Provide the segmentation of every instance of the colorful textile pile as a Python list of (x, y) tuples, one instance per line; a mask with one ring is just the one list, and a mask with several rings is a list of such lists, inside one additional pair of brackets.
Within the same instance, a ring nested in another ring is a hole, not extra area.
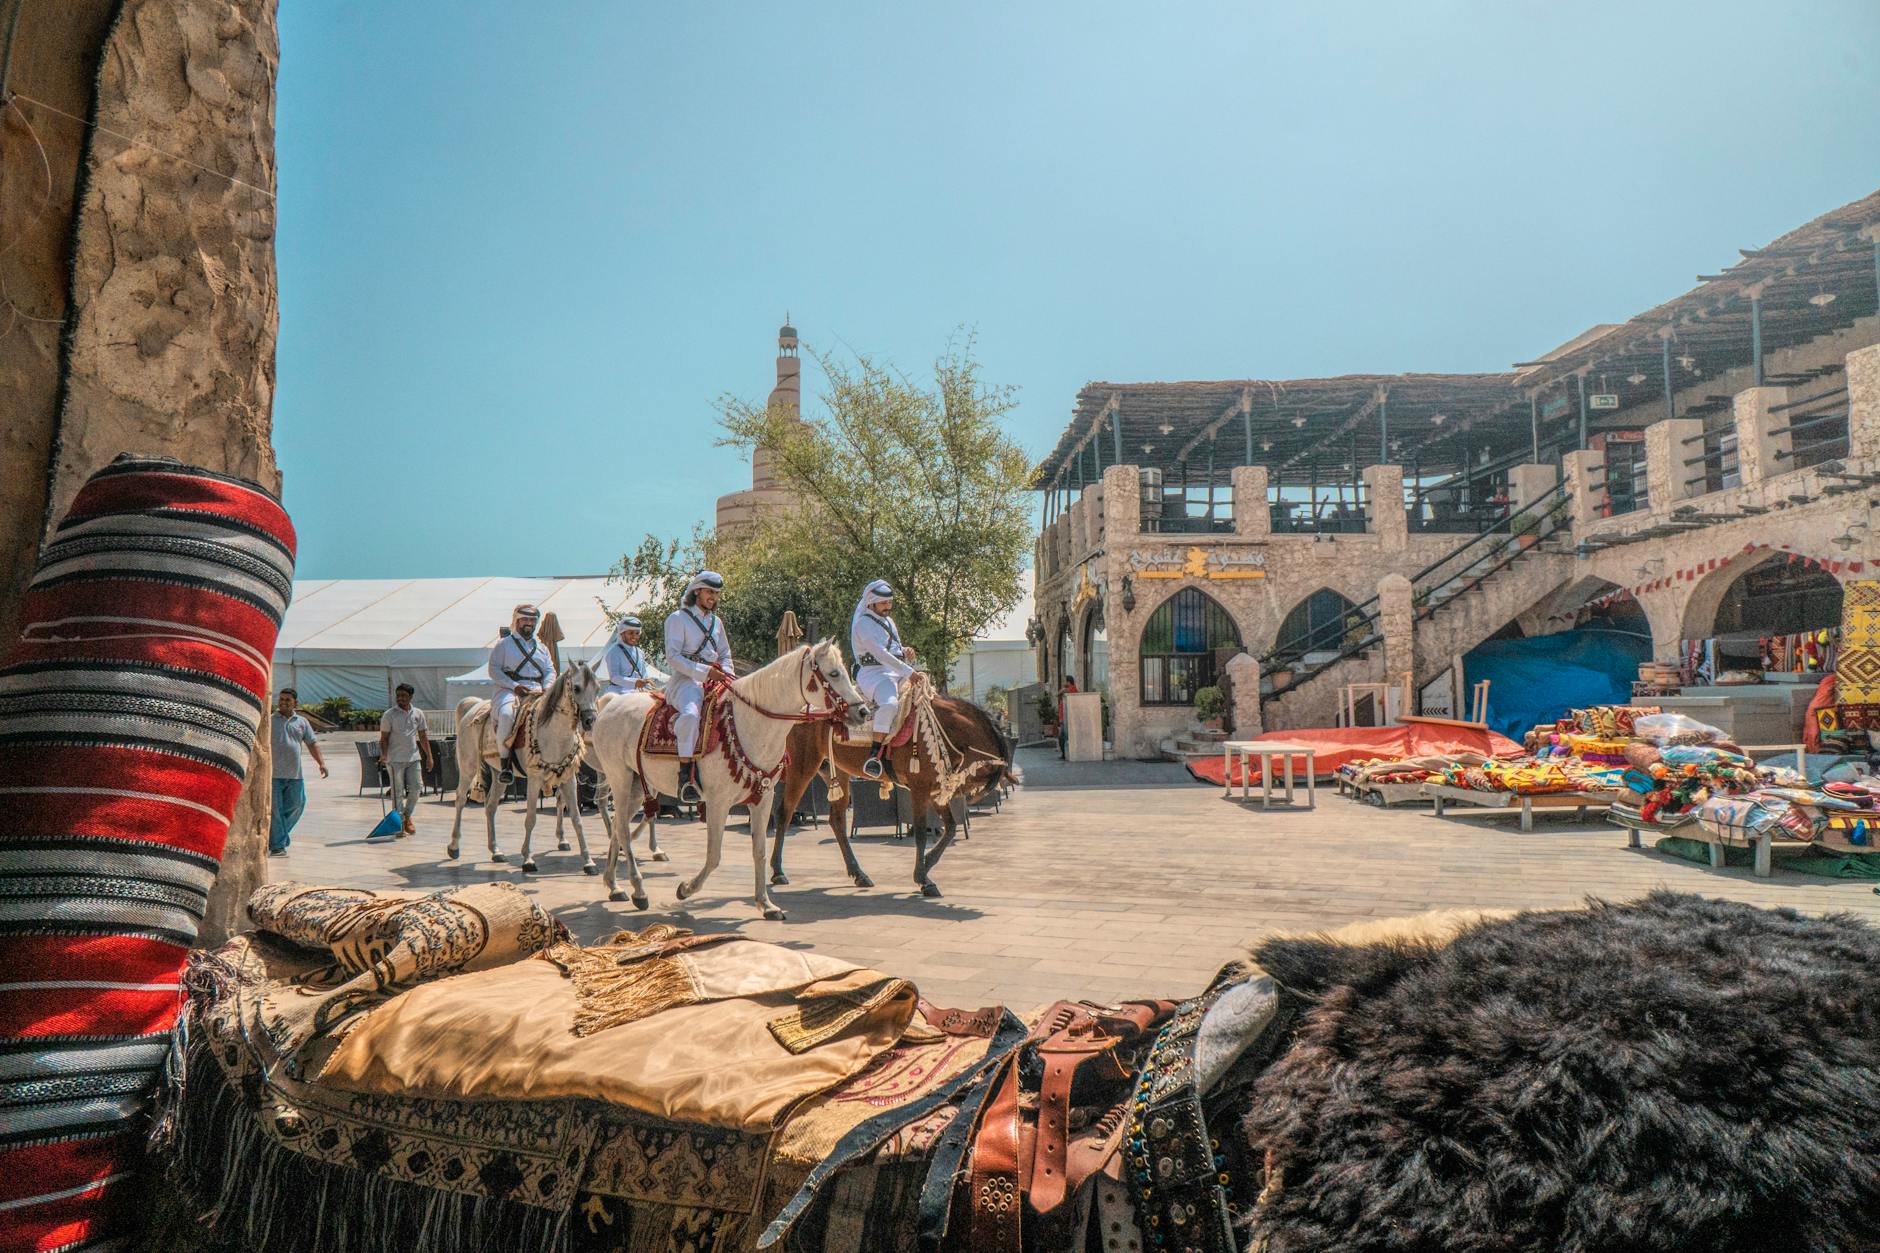
[(197, 935), (268, 697), (270, 657), (292, 590), (295, 533), (277, 501), (256, 485), (167, 460), (124, 457), (92, 476), (45, 547), (24, 601), (21, 636), (0, 669), (0, 904), (10, 922), (0, 936), (0, 1045), (12, 1094), (0, 1137), (0, 1251), (127, 1247), (138, 1226), (146, 1107), (169, 1045), (185, 956)]

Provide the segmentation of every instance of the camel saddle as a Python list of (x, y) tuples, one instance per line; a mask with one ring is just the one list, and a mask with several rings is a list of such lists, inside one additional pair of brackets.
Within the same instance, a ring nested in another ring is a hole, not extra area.
[[(653, 705), (643, 723), (637, 751), (641, 757), (678, 757), (675, 725), (678, 708), (657, 691), (653, 696)], [(704, 756), (716, 750), (719, 738), (716, 713), (720, 695), (716, 686), (707, 688), (701, 707), (699, 739), (694, 756)]]

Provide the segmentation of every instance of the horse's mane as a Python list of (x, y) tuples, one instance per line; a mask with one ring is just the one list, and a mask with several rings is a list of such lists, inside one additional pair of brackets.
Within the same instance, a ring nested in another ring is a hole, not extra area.
[(978, 724), (980, 728), (996, 746), (1001, 761), (1009, 767), (1012, 761), (1009, 745), (988, 711), (969, 699), (958, 697), (942, 697), (947, 703)]
[(571, 663), (559, 671), (555, 680), (545, 692), (539, 717), (545, 719), (553, 715), (565, 691), (567, 679), (575, 663)]

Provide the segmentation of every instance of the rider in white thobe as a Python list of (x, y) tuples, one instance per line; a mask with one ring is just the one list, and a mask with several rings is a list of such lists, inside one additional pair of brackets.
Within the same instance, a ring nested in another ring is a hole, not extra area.
[(673, 672), (665, 690), (665, 699), (676, 707), (674, 730), (681, 764), (679, 801), (695, 804), (699, 799), (693, 760), (697, 744), (704, 683), (715, 671), (728, 678), (733, 674), (731, 654), (726, 633), (715, 612), (724, 579), (713, 571), (702, 571), (688, 583), (681, 606), (667, 617), (664, 626), (665, 653)]
[(874, 705), (873, 732), (877, 747), (862, 767), (869, 778), (879, 778), (886, 768), (887, 741), (894, 728), (899, 709), (900, 683), (914, 672), (915, 650), (903, 642), (892, 617), (893, 589), (885, 580), (874, 580), (864, 590), (851, 619), (851, 646), (858, 665), (857, 687)]
[[(515, 607), (510, 632), (500, 638), (491, 652), (488, 664), (489, 676), (496, 689), (492, 702), (496, 742), (500, 749), (513, 727), (522, 695), (544, 690), (556, 677), (555, 663), (547, 647), (534, 637), (540, 614), (534, 605), (524, 604)], [(512, 754), (502, 752), (501, 779), (506, 783), (513, 777)]]
[(603, 693), (622, 693), (660, 688), (669, 677), (648, 661), (640, 642), (643, 625), (636, 615), (628, 614), (619, 622), (616, 637), (600, 659), (609, 680)]

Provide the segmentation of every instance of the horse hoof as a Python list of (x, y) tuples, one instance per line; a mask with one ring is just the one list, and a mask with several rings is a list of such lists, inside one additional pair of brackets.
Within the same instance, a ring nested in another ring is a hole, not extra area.
[(777, 870), (772, 873), (768, 882), (773, 886), (781, 886), (788, 885), (790, 881), (786, 874), (782, 870)]
[(643, 894), (632, 898), (632, 903), (635, 909), (639, 911), (646, 911), (650, 905), (650, 898)]
[(582, 870), (585, 875), (593, 876), (599, 874), (599, 868), (597, 864), (593, 862), (589, 862), (583, 865)]
[(928, 882), (921, 885), (920, 892), (923, 897), (930, 898), (940, 898), (944, 895), (935, 883)]
[(492, 862), (500, 864), (505, 863), (507, 859), (505, 855), (499, 852), (493, 852), (490, 858)]
[(859, 888), (873, 888), (875, 884), (872, 878), (861, 872), (857, 872), (851, 876), (853, 885)]
[(657, 850), (652, 853), (652, 860), (655, 862), (664, 863), (670, 861), (670, 857), (664, 850)]
[(452, 860), (459, 859), (459, 850), (456, 846), (452, 846), (447, 849), (447, 857)]
[(676, 888), (676, 895), (679, 900), (685, 900), (691, 895), (693, 890), (689, 883), (681, 881)]
[(766, 908), (763, 912), (765, 920), (776, 921), (782, 921), (786, 920), (786, 914), (784, 910), (774, 905)]
[(524, 861), (521, 865), (521, 870), (525, 873), (532, 874), (537, 872), (537, 863), (532, 859)]
[(571, 851), (571, 845), (565, 840), (558, 843), (558, 851)]
[(609, 901), (620, 902), (628, 899), (628, 894), (623, 890), (616, 889), (609, 892)]

